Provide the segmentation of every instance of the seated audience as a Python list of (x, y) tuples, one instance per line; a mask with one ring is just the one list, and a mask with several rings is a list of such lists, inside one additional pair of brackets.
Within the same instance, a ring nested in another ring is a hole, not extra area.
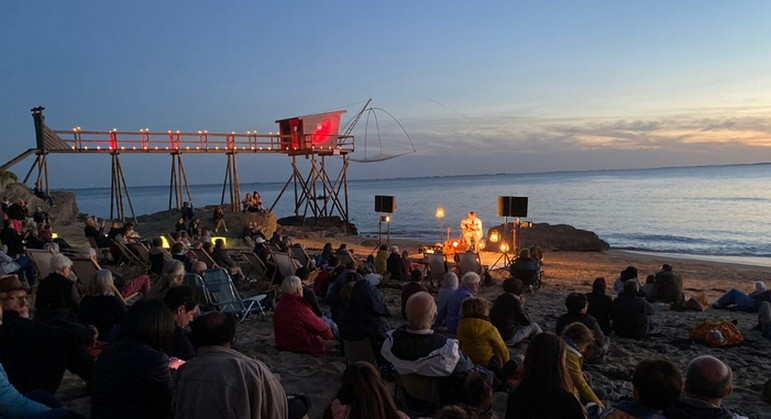
[(638, 296), (638, 283), (635, 281), (628, 281), (624, 283), (624, 289), (614, 301), (612, 317), (612, 323), (614, 331), (619, 337), (637, 339), (644, 338), (647, 334), (653, 330), (653, 323), (650, 317), (655, 312), (650, 304), (644, 299)]
[(441, 287), (438, 291), (436, 298), (437, 307), (441, 308), (446, 302), (449, 298), (458, 288), (458, 278), (456, 274), (452, 271), (448, 271), (444, 276), (444, 280)]
[(655, 275), (647, 275), (645, 282), (641, 288), (641, 292), (646, 300), (651, 301), (655, 301), (654, 296), (655, 283), (656, 279)]
[(370, 338), (374, 349), (380, 348), (389, 329), (385, 319), (390, 316), (385, 300), (381, 291), (369, 281), (365, 280), (359, 275), (354, 273), (355, 280), (351, 286), (350, 296), (341, 316), (340, 321), (336, 321), (339, 329), (340, 337), (345, 340), (357, 341)]
[(540, 333), (533, 338), (527, 348), (524, 363), (524, 375), (521, 382), (508, 396), (505, 419), (575, 418), (586, 418), (586, 412), (580, 402), (572, 392), (573, 386), (565, 364), (566, 346), (563, 340), (551, 333)]
[(418, 374), (423, 376), (444, 378), (442, 382), (442, 398), (447, 401), (451, 401), (453, 394), (452, 389), (465, 378), (468, 373), (474, 366), (473, 362), (460, 351), (458, 341), (432, 332), (431, 327), (437, 314), (436, 304), (430, 294), (423, 292), (418, 292), (408, 299), (406, 308), (408, 324), (388, 332), (380, 352), (384, 358), (394, 366), (399, 374)]
[(521, 280), (524, 286), (536, 285), (540, 271), (539, 263), (535, 260), (531, 259), (529, 249), (526, 248), (521, 250), (518, 256), (515, 260), (510, 269), (510, 273), (513, 278), (516, 278)]
[[(469, 373), (463, 383), (458, 395), (458, 401), (466, 408), (469, 413), (469, 417), (481, 419), (492, 419), (496, 418), (492, 408), (493, 398), (493, 387), (491, 381), (487, 375), (478, 370), (474, 370)], [(442, 417), (442, 415), (434, 417)]]
[(401, 281), (407, 279), (406, 274), (405, 276), (406, 269), (404, 265), (404, 262), (399, 252), (398, 246), (393, 245), (390, 250), (392, 250), (386, 261), (387, 267), (387, 271), (389, 272), (391, 280), (396, 280)]
[(444, 305), (440, 309), (435, 321), (434, 328), (439, 327), (442, 323), (446, 321), (447, 330), (451, 333), (455, 335), (460, 319), (460, 312), (462, 301), (475, 295), (479, 288), (480, 279), (479, 275), (473, 272), (467, 272), (461, 279), (461, 285), (450, 297)]
[(98, 225), (96, 220), (92, 217), (88, 217), (85, 221), (84, 234), (86, 238), (93, 238), (96, 244), (100, 248), (106, 248), (110, 247), (111, 239), (106, 236), (104, 232), (105, 224), (103, 219)]
[(121, 323), (125, 317), (126, 312), (126, 308), (122, 300), (113, 291), (115, 288), (111, 271), (104, 269), (100, 269), (95, 274), (93, 279), (87, 282), (84, 296), (82, 297), (78, 313), (78, 320), (80, 323), (92, 325), (97, 328), (100, 340), (106, 340), (106, 339), (113, 327)]
[(159, 276), (162, 274), (164, 262), (172, 259), (171, 255), (168, 251), (163, 248), (163, 242), (160, 236), (152, 239), (152, 246), (149, 251), (150, 267), (150, 272), (155, 274)]
[(193, 264), (195, 261), (195, 259), (189, 256), (186, 249), (183, 243), (178, 241), (171, 245), (171, 258), (178, 261), (182, 262), (187, 272), (191, 272)]
[(683, 281), (681, 275), (673, 271), (672, 267), (668, 264), (664, 264), (661, 271), (656, 274), (653, 289), (653, 300), (672, 304), (674, 306), (679, 306), (684, 302), (683, 285)]
[(337, 393), (335, 398), (325, 410), (322, 419), (329, 419), (368, 418), (375, 419), (409, 419), (407, 415), (398, 410), (389, 390), (384, 384), (378, 371), (368, 362), (358, 361), (348, 365), (342, 376), (340, 388)]
[(492, 323), (499, 331), (506, 345), (511, 346), (515, 345), (525, 339), (543, 332), (538, 324), (531, 320), (524, 308), (525, 298), (523, 294), (523, 286), (522, 281), (516, 278), (507, 278), (503, 284), (503, 289), (504, 293), (497, 297), (490, 311), (490, 318)]
[[(150, 288), (150, 279), (148, 275), (143, 274), (131, 279), (127, 279), (121, 276), (116, 270), (110, 269), (112, 274), (113, 282), (123, 298), (128, 298), (133, 296), (137, 293), (146, 296)], [(92, 248), (85, 248), (81, 250), (80, 257), (91, 260), (95, 266), (100, 266), (97, 260), (96, 250)]]
[(556, 330), (556, 334), (562, 335), (566, 326), (575, 322), (579, 322), (583, 324), (591, 330), (593, 334), (593, 343), (587, 352), (586, 360), (590, 360), (602, 357), (606, 352), (609, 346), (609, 341), (604, 334), (597, 320), (587, 313), (588, 309), (588, 302), (584, 294), (573, 292), (566, 297), (565, 303), (568, 313), (561, 316), (557, 319)]
[[(510, 356), (509, 352), (497, 329), (493, 326), (489, 319), (489, 302), (483, 298), (471, 297), (464, 300), (461, 307), (462, 311), (462, 318), (457, 330), (457, 337), (462, 351), (477, 365), (496, 370), (509, 360)], [(495, 362), (490, 361), (495, 358)]]
[(174, 231), (178, 233), (182, 231), (186, 231), (187, 227), (187, 224), (185, 219), (181, 217), (180, 217), (175, 224), (174, 229)]
[(664, 359), (648, 359), (640, 362), (635, 368), (632, 378), (634, 400), (620, 400), (601, 413), (601, 418), (615, 419), (634, 418), (664, 418), (662, 411), (676, 401), (680, 394), (682, 382), (680, 371), (672, 362)]
[(600, 410), (605, 408), (600, 398), (606, 396), (601, 393), (599, 398), (591, 386), (591, 383), (587, 381), (588, 375), (582, 369), (585, 356), (594, 342), (594, 337), (592, 331), (582, 323), (575, 322), (566, 326), (561, 337), (565, 341), (566, 347), (566, 366), (572, 382), (574, 390), (578, 395), (583, 404), (592, 403), (597, 404)]
[(624, 289), (624, 284), (628, 281), (635, 281), (638, 285), (638, 289), (642, 288), (642, 285), (639, 280), (638, 276), (638, 272), (637, 268), (633, 266), (629, 266), (621, 272), (618, 278), (614, 281), (613, 286), (613, 290), (616, 294), (620, 294)]
[(191, 325), (192, 333), (199, 346), (197, 357), (180, 366), (174, 377), (174, 390), (172, 406), (175, 418), (222, 418), (226, 417), (239, 418), (257, 417), (270, 419), (301, 418), (307, 413), (309, 402), (305, 397), (294, 397), (288, 401), (286, 393), (278, 380), (264, 363), (234, 350), (232, 346), (236, 331), (236, 319), (221, 312), (209, 312), (195, 319)]
[(170, 357), (177, 358), (186, 361), (196, 357), (196, 351), (193, 342), (192, 334), (186, 329), (199, 311), (199, 301), (197, 297), (195, 289), (190, 286), (185, 285), (181, 285), (169, 289), (163, 298), (163, 302), (171, 311), (175, 326), (172, 342), (170, 349), (167, 353)]
[(7, 254), (12, 257), (16, 257), (25, 253), (25, 246), (24, 239), (20, 231), (12, 227), (11, 220), (5, 220), (3, 223), (3, 228), (0, 232), (0, 241), (7, 249)]
[(410, 282), (405, 285), (402, 289), (401, 296), (401, 311), (402, 317), (406, 319), (406, 313), (405, 308), (407, 299), (413, 294), (421, 291), (428, 292), (427, 288), (421, 284), (423, 273), (417, 269), (412, 271), (410, 275)]
[(170, 288), (178, 286), (183, 283), (185, 273), (184, 264), (177, 260), (169, 260), (164, 265), (164, 272), (160, 277), (151, 287), (147, 295), (147, 298), (156, 299), (154, 298), (161, 299)]
[(225, 248), (224, 240), (216, 238), (214, 246), (210, 254), (215, 263), (221, 267), (227, 269), (229, 274), (231, 275), (235, 283), (238, 283), (244, 279), (242, 268), (236, 264)]
[(120, 327), (120, 341), (105, 347), (94, 365), (92, 392), (92, 418), (165, 418), (171, 416), (171, 399), (172, 381), (169, 358), (166, 354), (170, 347), (174, 333), (174, 321), (171, 313), (163, 303), (157, 300), (147, 299), (134, 303), (129, 309), (126, 317)]
[(91, 378), (93, 359), (88, 351), (96, 336), (96, 330), (78, 323), (54, 320), (43, 321), (30, 319), (28, 296), (29, 290), (15, 275), (0, 277), (0, 306), (4, 314), (0, 329), (0, 360), (12, 385), (23, 394), (40, 388), (54, 394), (61, 383), (65, 368), (78, 375), (88, 382)]
[(771, 302), (771, 290), (768, 290), (765, 283), (761, 281), (754, 282), (754, 289), (750, 294), (746, 294), (734, 288), (731, 289), (719, 298), (713, 305), (714, 308), (734, 308), (741, 311), (752, 312), (757, 312), (762, 301), (767, 301)]
[(53, 272), (45, 278), (41, 280), (36, 295), (36, 318), (41, 319), (45, 318), (75, 321), (78, 304), (79, 295), (73, 281), (69, 278), (71, 273), (72, 261), (63, 254), (59, 253), (51, 256), (51, 268)]
[(200, 220), (199, 218), (195, 218), (191, 220), (190, 220), (188, 224), (188, 227), (187, 232), (191, 239), (192, 240), (199, 240)]
[(404, 277), (405, 279), (410, 277), (411, 273), (417, 266), (417, 264), (413, 262), (409, 259), (409, 251), (405, 250), (401, 252), (401, 257), (403, 262), (404, 270)]
[(375, 269), (375, 273), (383, 275), (387, 270), (387, 261), (390, 254), (388, 250), (388, 246), (385, 244), (381, 244), (378, 249), (377, 254), (376, 252), (374, 263)]
[(299, 267), (294, 274), (301, 280), (302, 286), (302, 296), (308, 304), (311, 309), (316, 316), (322, 318), (323, 314), (319, 305), (315, 291), (311, 288), (311, 284), (308, 282), (310, 278), (310, 270), (306, 267)]
[(684, 395), (668, 408), (664, 410), (664, 416), (669, 419), (712, 418), (733, 418), (737, 419), (746, 418), (736, 414), (721, 406), (723, 399), (727, 398), (733, 391), (733, 374), (730, 367), (717, 358), (707, 355), (694, 358), (688, 365), (686, 371)]
[(325, 340), (330, 340), (334, 338), (333, 334), (329, 326), (320, 318), (314, 314), (303, 296), (302, 281), (296, 276), (288, 276), (282, 283), (282, 292), (281, 297), (274, 311), (273, 321), (275, 341), (277, 349), (300, 353), (305, 353), (316, 356), (326, 355)]

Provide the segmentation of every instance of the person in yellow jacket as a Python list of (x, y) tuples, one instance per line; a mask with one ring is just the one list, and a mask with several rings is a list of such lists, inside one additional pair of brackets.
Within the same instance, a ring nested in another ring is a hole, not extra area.
[(589, 349), (594, 342), (594, 336), (592, 331), (582, 323), (578, 322), (574, 322), (565, 327), (562, 337), (565, 342), (567, 347), (566, 356), (566, 366), (574, 386), (574, 391), (579, 397), (582, 403), (586, 404), (591, 402), (596, 403), (600, 410), (604, 409), (604, 405), (600, 399), (587, 381), (585, 374), (582, 370), (584, 355)]
[(491, 359), (496, 355), (500, 357), (501, 365), (509, 360), (510, 354), (499, 332), (492, 324), (489, 319), (489, 302), (483, 298), (471, 297), (464, 300), (461, 306), (462, 317), (457, 330), (457, 338), (460, 344), (461, 351), (468, 356), (477, 365), (489, 368)]

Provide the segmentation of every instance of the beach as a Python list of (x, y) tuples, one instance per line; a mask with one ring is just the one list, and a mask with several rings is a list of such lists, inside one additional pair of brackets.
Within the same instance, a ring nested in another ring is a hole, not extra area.
[[(762, 386), (771, 376), (771, 341), (752, 329), (757, 323), (757, 314), (709, 309), (703, 312), (661, 310), (654, 315), (657, 336), (642, 340), (634, 340), (612, 337), (611, 349), (603, 363), (584, 365), (597, 385), (611, 390), (609, 400), (632, 396), (631, 374), (637, 362), (649, 358), (667, 358), (683, 370), (693, 357), (707, 354), (716, 356), (732, 367), (735, 375), (735, 392), (725, 400), (725, 407), (752, 418), (771, 418), (771, 407), (761, 399)], [(545, 252), (544, 285), (535, 295), (528, 295), (525, 307), (531, 316), (544, 330), (553, 332), (557, 317), (565, 312), (564, 297), (571, 292), (589, 292), (594, 278), (601, 276), (612, 282), (625, 267), (637, 266), (641, 278), (658, 271), (663, 263), (668, 263), (683, 276), (685, 293), (690, 296), (704, 294), (710, 303), (732, 287), (748, 292), (755, 281), (768, 280), (768, 267), (699, 260), (614, 250), (603, 252)], [(288, 393), (303, 393), (311, 398), (313, 405), (309, 417), (318, 418), (336, 393), (345, 363), (337, 343), (328, 342), (329, 353), (325, 358), (278, 351), (275, 347), (272, 324), (269, 313), (266, 319), (253, 315), (239, 325), (236, 345), (239, 350), (264, 362), (277, 374)], [(690, 341), (688, 335), (691, 329), (705, 319), (735, 319), (746, 340), (741, 346), (728, 348), (712, 348)], [(376, 239), (357, 236), (326, 237), (322, 232), (309, 232), (301, 228), (291, 227), (280, 230), (293, 236), (294, 242), (304, 243), (310, 254), (318, 253), (326, 241), (336, 246), (345, 241), (361, 258), (370, 253), (377, 243)], [(393, 284), (381, 288), (392, 314), (389, 325), (397, 327), (405, 322), (399, 318), (400, 296), (399, 285)], [(59, 390), (61, 394), (69, 394), (67, 404), (78, 409), (87, 409), (88, 397), (79, 397), (78, 380), (71, 377), (69, 382)], [(85, 246), (80, 225), (62, 226), (63, 236), (77, 246)], [(142, 223), (136, 229), (147, 237), (161, 233), (164, 223)], [(420, 242), (405, 240), (391, 240), (415, 256)], [(494, 408), (500, 418), (505, 414), (505, 393), (496, 393)], [(502, 292), (499, 284), (484, 289), (480, 295), (492, 301)], [(231, 228), (228, 238), (228, 247), (233, 250), (243, 245)], [(481, 252), (483, 264), (490, 265), (499, 257), (499, 253)], [(512, 353), (525, 353), (523, 348), (511, 348)], [(502, 280), (503, 272), (493, 272), (498, 281)]]

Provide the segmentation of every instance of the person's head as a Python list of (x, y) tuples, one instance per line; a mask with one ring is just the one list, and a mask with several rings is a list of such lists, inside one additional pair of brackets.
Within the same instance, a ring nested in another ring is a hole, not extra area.
[(16, 275), (7, 275), (0, 278), (0, 312), (10, 310), (17, 312), (21, 318), (29, 318), (29, 289), (20, 281)]
[(302, 295), (302, 282), (299, 277), (293, 275), (287, 277), (282, 281), (281, 288), (282, 293), (286, 294), (295, 295)]
[(529, 249), (525, 248), (526, 249), (522, 249), (519, 254), (519, 258), (524, 259), (529, 259), (530, 257), (530, 253)]
[[(341, 243), (338, 248), (338, 250), (347, 250), (347, 244), (345, 243)], [(276, 232), (273, 233), (276, 234)]]
[(573, 385), (565, 365), (565, 356), (566, 346), (563, 340), (552, 333), (544, 332), (533, 337), (527, 349), (524, 364), (524, 376), (521, 385), (540, 391), (547, 392), (557, 387), (567, 391), (572, 391)]
[(421, 281), (423, 277), (423, 273), (421, 270), (417, 269), (413, 269), (410, 274), (411, 280), (413, 282), (419, 282)]
[(179, 217), (181, 218), (178, 218), (177, 223), (178, 224), (185, 224), (185, 219), (183, 217)]
[(199, 308), (199, 302), (194, 288), (186, 285), (183, 285), (169, 289), (162, 299), (164, 303), (172, 313), (175, 324), (179, 327), (186, 327), (193, 319)]
[(153, 299), (144, 299), (136, 302), (130, 307), (125, 318), (121, 324), (120, 329), (122, 337), (139, 341), (148, 345), (157, 351), (168, 352), (172, 342), (174, 333), (174, 321), (171, 313), (167, 307), (159, 300)]
[(408, 326), (412, 330), (430, 330), (437, 315), (437, 307), (433, 297), (428, 292), (420, 291), (410, 296), (407, 300), (405, 308)]
[(468, 213), (468, 217), (474, 217), (476, 216), (476, 212), (474, 211), (469, 211)]
[(202, 246), (203, 250), (208, 253), (212, 253), (214, 249), (214, 247), (213, 243), (209, 242), (205, 242)]
[(487, 375), (476, 370), (472, 370), (463, 381), (461, 391), (458, 393), (460, 400), (463, 404), (472, 408), (474, 413), (480, 414), (490, 410), (493, 402), (493, 390), (491, 381)]
[(477, 410), (469, 406), (457, 404), (451, 405), (446, 405), (433, 416), (434, 419), (478, 419)]
[(473, 272), (467, 272), (462, 276), (461, 280), (461, 284), (465, 286), (475, 292), (479, 291), (478, 290), (481, 278), (477, 273)]
[(60, 253), (52, 255), (50, 263), (50, 267), (52, 271), (66, 277), (68, 277), (70, 273), (73, 262), (67, 257)]
[(333, 247), (331, 243), (329, 242), (328, 242), (324, 244), (323, 249), (324, 250), (329, 251), (333, 250)]
[(215, 240), (215, 246), (218, 248), (223, 248), (225, 247), (225, 243), (223, 239), (219, 238)]
[(85, 220), (85, 224), (88, 226), (92, 226), (92, 227), (96, 225), (96, 220), (92, 217), (87, 217)]
[(86, 293), (93, 296), (103, 296), (114, 295), (114, 282), (112, 272), (107, 269), (100, 269), (95, 272), (93, 279), (87, 286)]
[(624, 281), (623, 292), (626, 293), (631, 294), (635, 294), (637, 293), (639, 289), (639, 285), (637, 281), (626, 281), (625, 283)]
[(97, 253), (95, 249), (90, 247), (87, 247), (80, 250), (79, 255), (81, 258), (88, 259), (93, 259), (97, 257)]
[(48, 242), (43, 245), (43, 250), (48, 250), (52, 253), (59, 253), (60, 249), (59, 245), (55, 242)]
[(475, 297), (471, 297), (464, 300), (461, 305), (461, 312), (463, 318), (483, 318), (489, 316), (489, 302), (483, 298)]
[(409, 251), (407, 250), (403, 250), (401, 253), (402, 258), (407, 259), (409, 256)]
[(766, 284), (762, 281), (756, 281), (754, 284), (754, 293), (759, 293), (764, 292), (768, 289), (767, 288)]
[(679, 397), (682, 385), (682, 379), (679, 369), (670, 361), (663, 359), (647, 359), (638, 363), (633, 374), (632, 380), (635, 398), (643, 405), (655, 410), (663, 410), (674, 402)]
[(457, 276), (454, 272), (450, 271), (449, 271), (445, 274), (444, 278), (444, 282), (442, 286), (442, 288), (446, 288), (451, 289), (453, 290), (458, 288), (458, 283), (459, 281)]
[(171, 247), (170, 249), (172, 254), (180, 254), (184, 253), (184, 244), (180, 242), (175, 242)]
[(159, 280), (160, 281), (164, 281), (165, 288), (169, 288), (177, 286), (182, 284), (184, 278), (185, 272), (184, 265), (181, 261), (174, 259), (164, 261), (163, 268), (163, 274)]
[(350, 406), (350, 418), (365, 418), (382, 419), (399, 417), (397, 408), (389, 390), (383, 383), (379, 373), (369, 362), (357, 361), (348, 365), (342, 376), (340, 389), (336, 395), (341, 404)]
[(307, 267), (303, 266), (301, 266), (296, 270), (295, 275), (296, 276), (300, 278), (300, 280), (304, 282), (308, 280), (310, 276), (310, 271)]
[(574, 314), (585, 313), (588, 306), (588, 301), (585, 295), (581, 293), (573, 292), (566, 297), (565, 304), (569, 314)]
[(155, 247), (159, 247), (159, 248), (163, 246), (163, 241), (160, 237), (156, 237), (152, 239), (152, 246)]
[(204, 314), (196, 318), (190, 325), (193, 336), (195, 341), (199, 347), (208, 346), (224, 346), (229, 347), (235, 337), (236, 327), (236, 320), (234, 316), (217, 311), (213, 311)]
[(623, 281), (627, 281), (625, 280), (636, 278), (638, 275), (638, 271), (636, 267), (632, 266), (628, 266), (627, 268), (623, 270), (620, 274), (620, 279)]
[[(209, 236), (210, 234), (210, 229), (207, 227), (203, 227), (201, 230), (201, 235), (204, 236)], [(200, 222), (197, 218), (195, 222), (198, 223)]]
[(648, 275), (647, 276), (645, 282), (647, 284), (655, 284), (655, 275), (651, 274), (650, 274)]
[(517, 278), (510, 277), (505, 280), (502, 285), (504, 292), (511, 294), (517, 295), (518, 296), (522, 294), (524, 286), (521, 280)]
[(594, 343), (595, 339), (594, 333), (585, 325), (579, 322), (575, 322), (566, 326), (563, 331), (563, 335), (571, 339), (575, 344), (577, 349), (583, 354), (588, 350), (590, 346)]
[(379, 250), (383, 251), (387, 251), (388, 250), (388, 246), (386, 244), (382, 244), (379, 246)]
[(395, 253), (397, 254), (399, 253), (399, 249), (398, 246), (394, 245), (392, 245), (390, 249), (391, 253)]
[(192, 269), (193, 272), (199, 275), (202, 275), (208, 268), (205, 262), (198, 260), (193, 264)]
[(672, 271), (673, 269), (671, 265), (667, 264), (663, 264), (662, 267), (662, 271), (666, 272), (668, 271)]
[(733, 390), (733, 375), (730, 367), (717, 358), (707, 355), (694, 358), (688, 365), (686, 369), (685, 390), (686, 394), (692, 397), (711, 401), (718, 406), (721, 400), (729, 396)]

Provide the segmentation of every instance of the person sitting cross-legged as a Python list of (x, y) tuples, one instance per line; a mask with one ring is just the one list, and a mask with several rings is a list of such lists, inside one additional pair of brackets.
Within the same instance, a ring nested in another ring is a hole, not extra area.
[(493, 325), (497, 328), (505, 342), (509, 347), (515, 345), (527, 338), (538, 334), (542, 332), (541, 328), (536, 322), (532, 321), (523, 307), (525, 300), (522, 281), (516, 278), (509, 278), (504, 281), (503, 286), (504, 293), (497, 297), (490, 311), (490, 318)]
[(236, 331), (236, 321), (234, 317), (221, 312), (209, 312), (195, 319), (191, 325), (192, 333), (199, 346), (197, 357), (180, 366), (174, 377), (172, 408), (174, 418), (205, 418), (209, 419), (232, 418), (293, 419), (303, 417), (310, 406), (308, 398), (301, 396), (288, 400), (285, 391), (279, 381), (264, 363), (234, 350), (232, 346)]

